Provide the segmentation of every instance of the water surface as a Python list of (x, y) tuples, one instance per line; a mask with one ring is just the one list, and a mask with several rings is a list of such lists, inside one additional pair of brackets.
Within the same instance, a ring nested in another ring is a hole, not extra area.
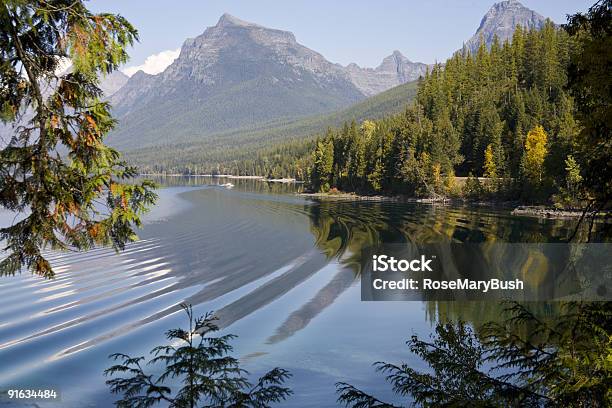
[[(293, 194), (299, 187), (248, 180), (230, 180), (237, 186), (231, 190), (214, 185), (227, 181), (207, 178), (165, 178), (158, 206), (147, 217), (138, 241), (119, 254), (103, 248), (83, 253), (49, 253), (57, 277), (46, 281), (28, 273), (0, 279), (0, 388), (56, 387), (62, 394), (61, 407), (110, 406), (114, 398), (105, 387), (102, 371), (110, 365), (107, 356), (115, 351), (142, 356), (155, 345), (165, 343), (164, 331), (185, 323), (179, 304), (191, 303), (198, 314), (216, 310), (222, 330), (236, 334), (235, 352), (254, 376), (279, 365), (295, 374), (289, 384), (296, 393), (284, 406), (307, 407), (333, 406), (335, 402), (334, 382), (347, 380), (394, 402), (385, 381), (370, 366), (375, 361), (411, 361), (418, 369), (422, 363), (412, 360), (403, 342), (412, 334), (428, 335), (436, 318), (459, 317), (477, 323), (499, 317), (500, 306), (491, 303), (393, 302), (360, 302), (358, 255), (362, 248), (373, 243), (497, 242), (561, 242), (573, 232), (573, 222), (514, 217), (506, 210), (385, 202), (314, 201)], [(5, 213), (1, 219), (4, 226), (13, 219)]]

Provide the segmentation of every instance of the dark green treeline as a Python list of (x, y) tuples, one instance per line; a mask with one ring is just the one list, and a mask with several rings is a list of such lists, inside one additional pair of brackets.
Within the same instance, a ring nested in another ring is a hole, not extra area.
[[(501, 44), (496, 39), (488, 50), (483, 44), (474, 56), (466, 51), (457, 53), (443, 65), (436, 66), (420, 82), (416, 101), (403, 113), (380, 120), (359, 124), (347, 124), (341, 129), (331, 130), (315, 142), (309, 174), (312, 188), (323, 192), (335, 186), (339, 190), (375, 193), (399, 193), (421, 196), (488, 193), (507, 197), (539, 200), (555, 194), (571, 199), (580, 182), (580, 163), (576, 161), (575, 141), (580, 129), (574, 117), (573, 99), (567, 91), (567, 71), (574, 45), (572, 37), (549, 21), (542, 30), (526, 30), (518, 26), (512, 41)], [(454, 176), (471, 176), (486, 177), (486, 181), (471, 178), (461, 187)]]
[[(279, 178), (288, 177), (300, 180), (305, 180), (310, 166), (310, 153), (314, 146), (313, 138), (301, 140), (290, 140), (263, 147), (259, 144), (238, 145), (228, 148), (224, 141), (220, 146), (209, 151), (201, 146), (195, 146), (190, 144), (174, 145), (167, 148), (153, 147), (130, 152), (126, 155), (130, 163), (138, 163), (141, 173), (194, 175), (209, 174), (229, 174), (239, 176), (263, 176), (269, 178)], [(270, 144), (262, 140), (260, 144)]]

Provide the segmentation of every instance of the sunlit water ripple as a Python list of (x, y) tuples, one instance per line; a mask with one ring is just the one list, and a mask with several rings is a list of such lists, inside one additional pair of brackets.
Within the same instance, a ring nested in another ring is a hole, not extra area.
[(296, 393), (287, 406), (333, 406), (335, 381), (349, 380), (392, 398), (380, 376), (374, 375), (370, 365), (373, 361), (406, 359), (408, 355), (402, 346), (408, 335), (429, 333), (433, 308), (422, 302), (388, 303), (360, 303), (357, 274), (349, 259), (359, 245), (381, 240), (388, 242), (434, 242), (438, 240), (478, 241), (493, 239), (519, 241), (529, 237), (535, 240), (559, 240), (571, 231), (571, 223), (517, 219), (504, 212), (393, 203), (314, 202), (291, 194), (271, 194), (248, 183), (239, 184), (233, 191), (214, 186), (172, 187), (161, 190), (159, 205), (149, 214), (139, 240), (119, 253), (101, 248), (84, 253), (47, 253), (57, 275), (54, 280), (43, 280), (28, 273), (0, 279), (0, 388), (57, 388), (63, 394), (61, 403), (37, 403), (43, 406), (111, 406), (114, 397), (108, 394), (102, 373), (110, 364), (106, 356), (117, 351), (141, 356), (154, 346), (164, 342), (164, 330), (184, 324), (184, 316), (179, 311), (181, 302), (191, 303), (199, 314), (215, 309), (223, 329), (239, 335), (235, 351), (254, 375), (278, 365), (296, 374), (291, 383)]

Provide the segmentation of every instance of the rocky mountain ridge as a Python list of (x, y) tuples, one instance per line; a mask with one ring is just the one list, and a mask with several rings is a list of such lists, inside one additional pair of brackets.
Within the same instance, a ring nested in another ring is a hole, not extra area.
[[(135, 94), (135, 90), (142, 89), (144, 94), (157, 84), (183, 80), (193, 80), (203, 86), (213, 86), (221, 81), (220, 75), (215, 71), (214, 66), (224, 52), (233, 47), (239, 48), (238, 41), (244, 40), (246, 35), (250, 41), (266, 49), (276, 59), (298, 71), (302, 70), (310, 73), (320, 86), (326, 86), (338, 81), (348, 81), (365, 97), (374, 95), (401, 84), (412, 81), (425, 74), (427, 64), (410, 61), (397, 50), (385, 58), (377, 68), (363, 68), (353, 63), (346, 67), (329, 62), (320, 54), (298, 43), (293, 33), (269, 28), (239, 19), (229, 14), (224, 14), (215, 26), (207, 28), (202, 35), (185, 41), (178, 58), (163, 73), (153, 76), (140, 72), (134, 75), (125, 91), (111, 99), (115, 106), (130, 105), (139, 95)], [(248, 62), (249, 50), (244, 50), (244, 60), (235, 62), (243, 65)]]
[(354, 85), (344, 67), (327, 61), (322, 55), (298, 43), (292, 33), (268, 28), (241, 20), (225, 13), (214, 26), (208, 28), (200, 36), (185, 41), (177, 59), (160, 74), (152, 76), (139, 71), (118, 91), (111, 97), (115, 115), (119, 118), (120, 126), (108, 139), (118, 147), (133, 147), (131, 140), (138, 139), (139, 143), (155, 143), (190, 139), (195, 135), (204, 135), (233, 128), (237, 128), (282, 118), (292, 118), (333, 111), (364, 99), (366, 95)]
[(517, 25), (521, 26), (528, 29), (541, 29), (544, 25), (547, 19), (536, 12), (524, 6), (517, 0), (506, 0), (494, 4), (488, 11), (482, 19), (480, 24), (474, 35), (463, 46), (472, 53), (477, 52), (482, 39), (489, 48), (494, 41), (494, 37), (497, 36), (501, 44), (507, 40), (511, 40)]
[(99, 86), (105, 96), (108, 97), (112, 96), (115, 92), (122, 88), (128, 81), (129, 77), (122, 72), (117, 70), (101, 78)]
[(402, 84), (413, 81), (425, 75), (428, 65), (420, 62), (412, 62), (399, 51), (395, 50), (392, 54), (384, 59), (378, 67), (374, 68), (363, 68), (354, 63), (347, 66), (346, 69), (351, 80), (359, 90), (368, 96), (376, 95), (389, 89)]

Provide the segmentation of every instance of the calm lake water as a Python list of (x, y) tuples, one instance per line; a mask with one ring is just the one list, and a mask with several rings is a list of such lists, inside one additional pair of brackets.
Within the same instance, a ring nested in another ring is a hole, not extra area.
[[(37, 402), (38, 406), (112, 406), (115, 397), (109, 394), (102, 371), (112, 363), (106, 357), (115, 352), (144, 356), (153, 346), (165, 343), (164, 330), (185, 325), (185, 316), (178, 306), (183, 302), (191, 303), (198, 314), (216, 310), (223, 331), (236, 334), (235, 353), (254, 377), (276, 366), (289, 369), (295, 376), (288, 382), (296, 394), (283, 406), (300, 407), (335, 406), (335, 381), (348, 381), (391, 401), (396, 401), (381, 376), (375, 373), (371, 365), (374, 361), (413, 361), (415, 368), (423, 365), (413, 360), (404, 343), (413, 334), (428, 336), (437, 318), (458, 317), (476, 323), (499, 317), (500, 306), (493, 303), (425, 302), (360, 302), (359, 271), (354, 258), (364, 246), (372, 243), (435, 242), (560, 242), (571, 234), (574, 222), (513, 217), (505, 210), (388, 202), (313, 201), (293, 194), (299, 187), (248, 180), (231, 180), (236, 186), (232, 191), (212, 184), (226, 181), (207, 178), (166, 178), (157, 207), (147, 216), (145, 226), (139, 234), (141, 239), (119, 254), (103, 249), (82, 253), (49, 254), (58, 277), (50, 281), (26, 274), (0, 278), (0, 388), (55, 388), (61, 391), (62, 402), (55, 404)], [(13, 219), (5, 213), (0, 220), (4, 226)]]

